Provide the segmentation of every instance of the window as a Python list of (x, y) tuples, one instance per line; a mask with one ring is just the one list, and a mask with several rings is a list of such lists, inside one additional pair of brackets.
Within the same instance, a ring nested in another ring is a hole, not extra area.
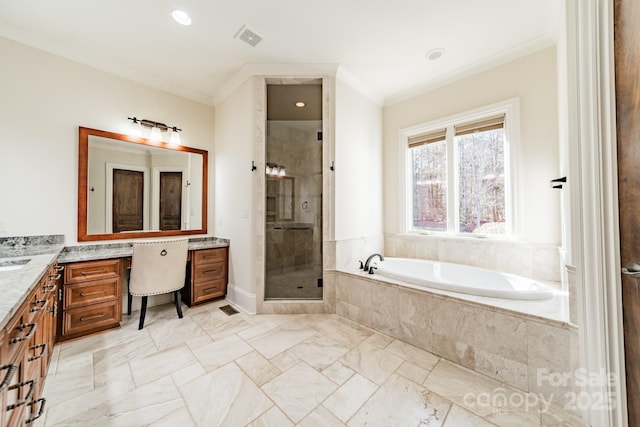
[(511, 236), (513, 228), (511, 184), (508, 130), (515, 108), (489, 109), (483, 113), (463, 115), (404, 132), (407, 155), (407, 216), (409, 232), (442, 232), (491, 236)]

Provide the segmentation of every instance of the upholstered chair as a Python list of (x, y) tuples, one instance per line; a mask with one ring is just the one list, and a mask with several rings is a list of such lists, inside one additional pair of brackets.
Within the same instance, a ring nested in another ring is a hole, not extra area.
[(132, 262), (128, 290), (128, 314), (131, 315), (132, 296), (141, 296), (142, 300), (138, 330), (143, 328), (145, 319), (148, 296), (169, 293), (173, 293), (175, 304), (179, 319), (183, 317), (181, 307), (179, 291), (185, 284), (188, 247), (188, 239), (178, 239), (176, 240), (168, 240), (148, 242), (134, 242), (133, 248)]

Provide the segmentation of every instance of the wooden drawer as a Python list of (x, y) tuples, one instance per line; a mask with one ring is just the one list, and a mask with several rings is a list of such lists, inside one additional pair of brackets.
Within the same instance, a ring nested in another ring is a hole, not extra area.
[(63, 312), (63, 335), (71, 335), (79, 333), (87, 333), (100, 330), (119, 325), (119, 305), (117, 300), (113, 300), (105, 303), (95, 304), (85, 307), (72, 308)]
[(193, 260), (192, 262), (196, 265), (208, 263), (221, 262), (226, 262), (226, 248), (213, 248), (215, 249), (198, 250), (193, 252)]
[(28, 310), (23, 310), (20, 314), (16, 315), (7, 327), (3, 345), (5, 349), (6, 360), (11, 361), (15, 359), (20, 350), (35, 334), (38, 324), (29, 321)]
[(222, 279), (213, 280), (207, 283), (202, 284), (198, 285), (193, 285), (193, 292), (192, 299), (194, 304), (205, 301), (225, 295), (225, 289), (226, 281), (223, 277)]
[(85, 283), (78, 283), (64, 286), (64, 309), (66, 309), (83, 306), (90, 304), (104, 302), (118, 298), (119, 282), (121, 278), (117, 277), (103, 279), (95, 280)]
[(199, 265), (195, 264), (193, 267), (193, 278), (194, 284), (212, 280), (223, 279), (226, 277), (227, 270), (227, 266), (226, 262), (217, 262), (215, 263), (205, 264)]
[(109, 277), (120, 276), (120, 259), (115, 259), (113, 260), (106, 260), (85, 262), (69, 264), (65, 268), (65, 284), (68, 284), (82, 282), (89, 280), (99, 279)]

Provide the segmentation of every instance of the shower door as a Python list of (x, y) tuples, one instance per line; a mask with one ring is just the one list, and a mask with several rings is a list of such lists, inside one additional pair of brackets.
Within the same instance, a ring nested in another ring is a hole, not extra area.
[(294, 102), (290, 102), (292, 108), (289, 113), (282, 106), (282, 99), (305, 97), (305, 107), (311, 107), (310, 102), (321, 104), (321, 86), (317, 85), (310, 90), (317, 95), (313, 97), (303, 90), (310, 85), (268, 85), (267, 95), (265, 209), (265, 299), (322, 299), (322, 184), (322, 118), (298, 114)]

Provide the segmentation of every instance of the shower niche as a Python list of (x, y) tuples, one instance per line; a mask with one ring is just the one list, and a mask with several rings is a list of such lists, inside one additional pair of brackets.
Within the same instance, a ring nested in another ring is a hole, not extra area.
[(265, 172), (265, 300), (293, 299), (300, 300), (322, 300), (322, 190), (323, 186), (322, 163), (322, 91), (321, 80), (296, 84), (267, 84), (267, 112), (265, 153), (267, 166)]

